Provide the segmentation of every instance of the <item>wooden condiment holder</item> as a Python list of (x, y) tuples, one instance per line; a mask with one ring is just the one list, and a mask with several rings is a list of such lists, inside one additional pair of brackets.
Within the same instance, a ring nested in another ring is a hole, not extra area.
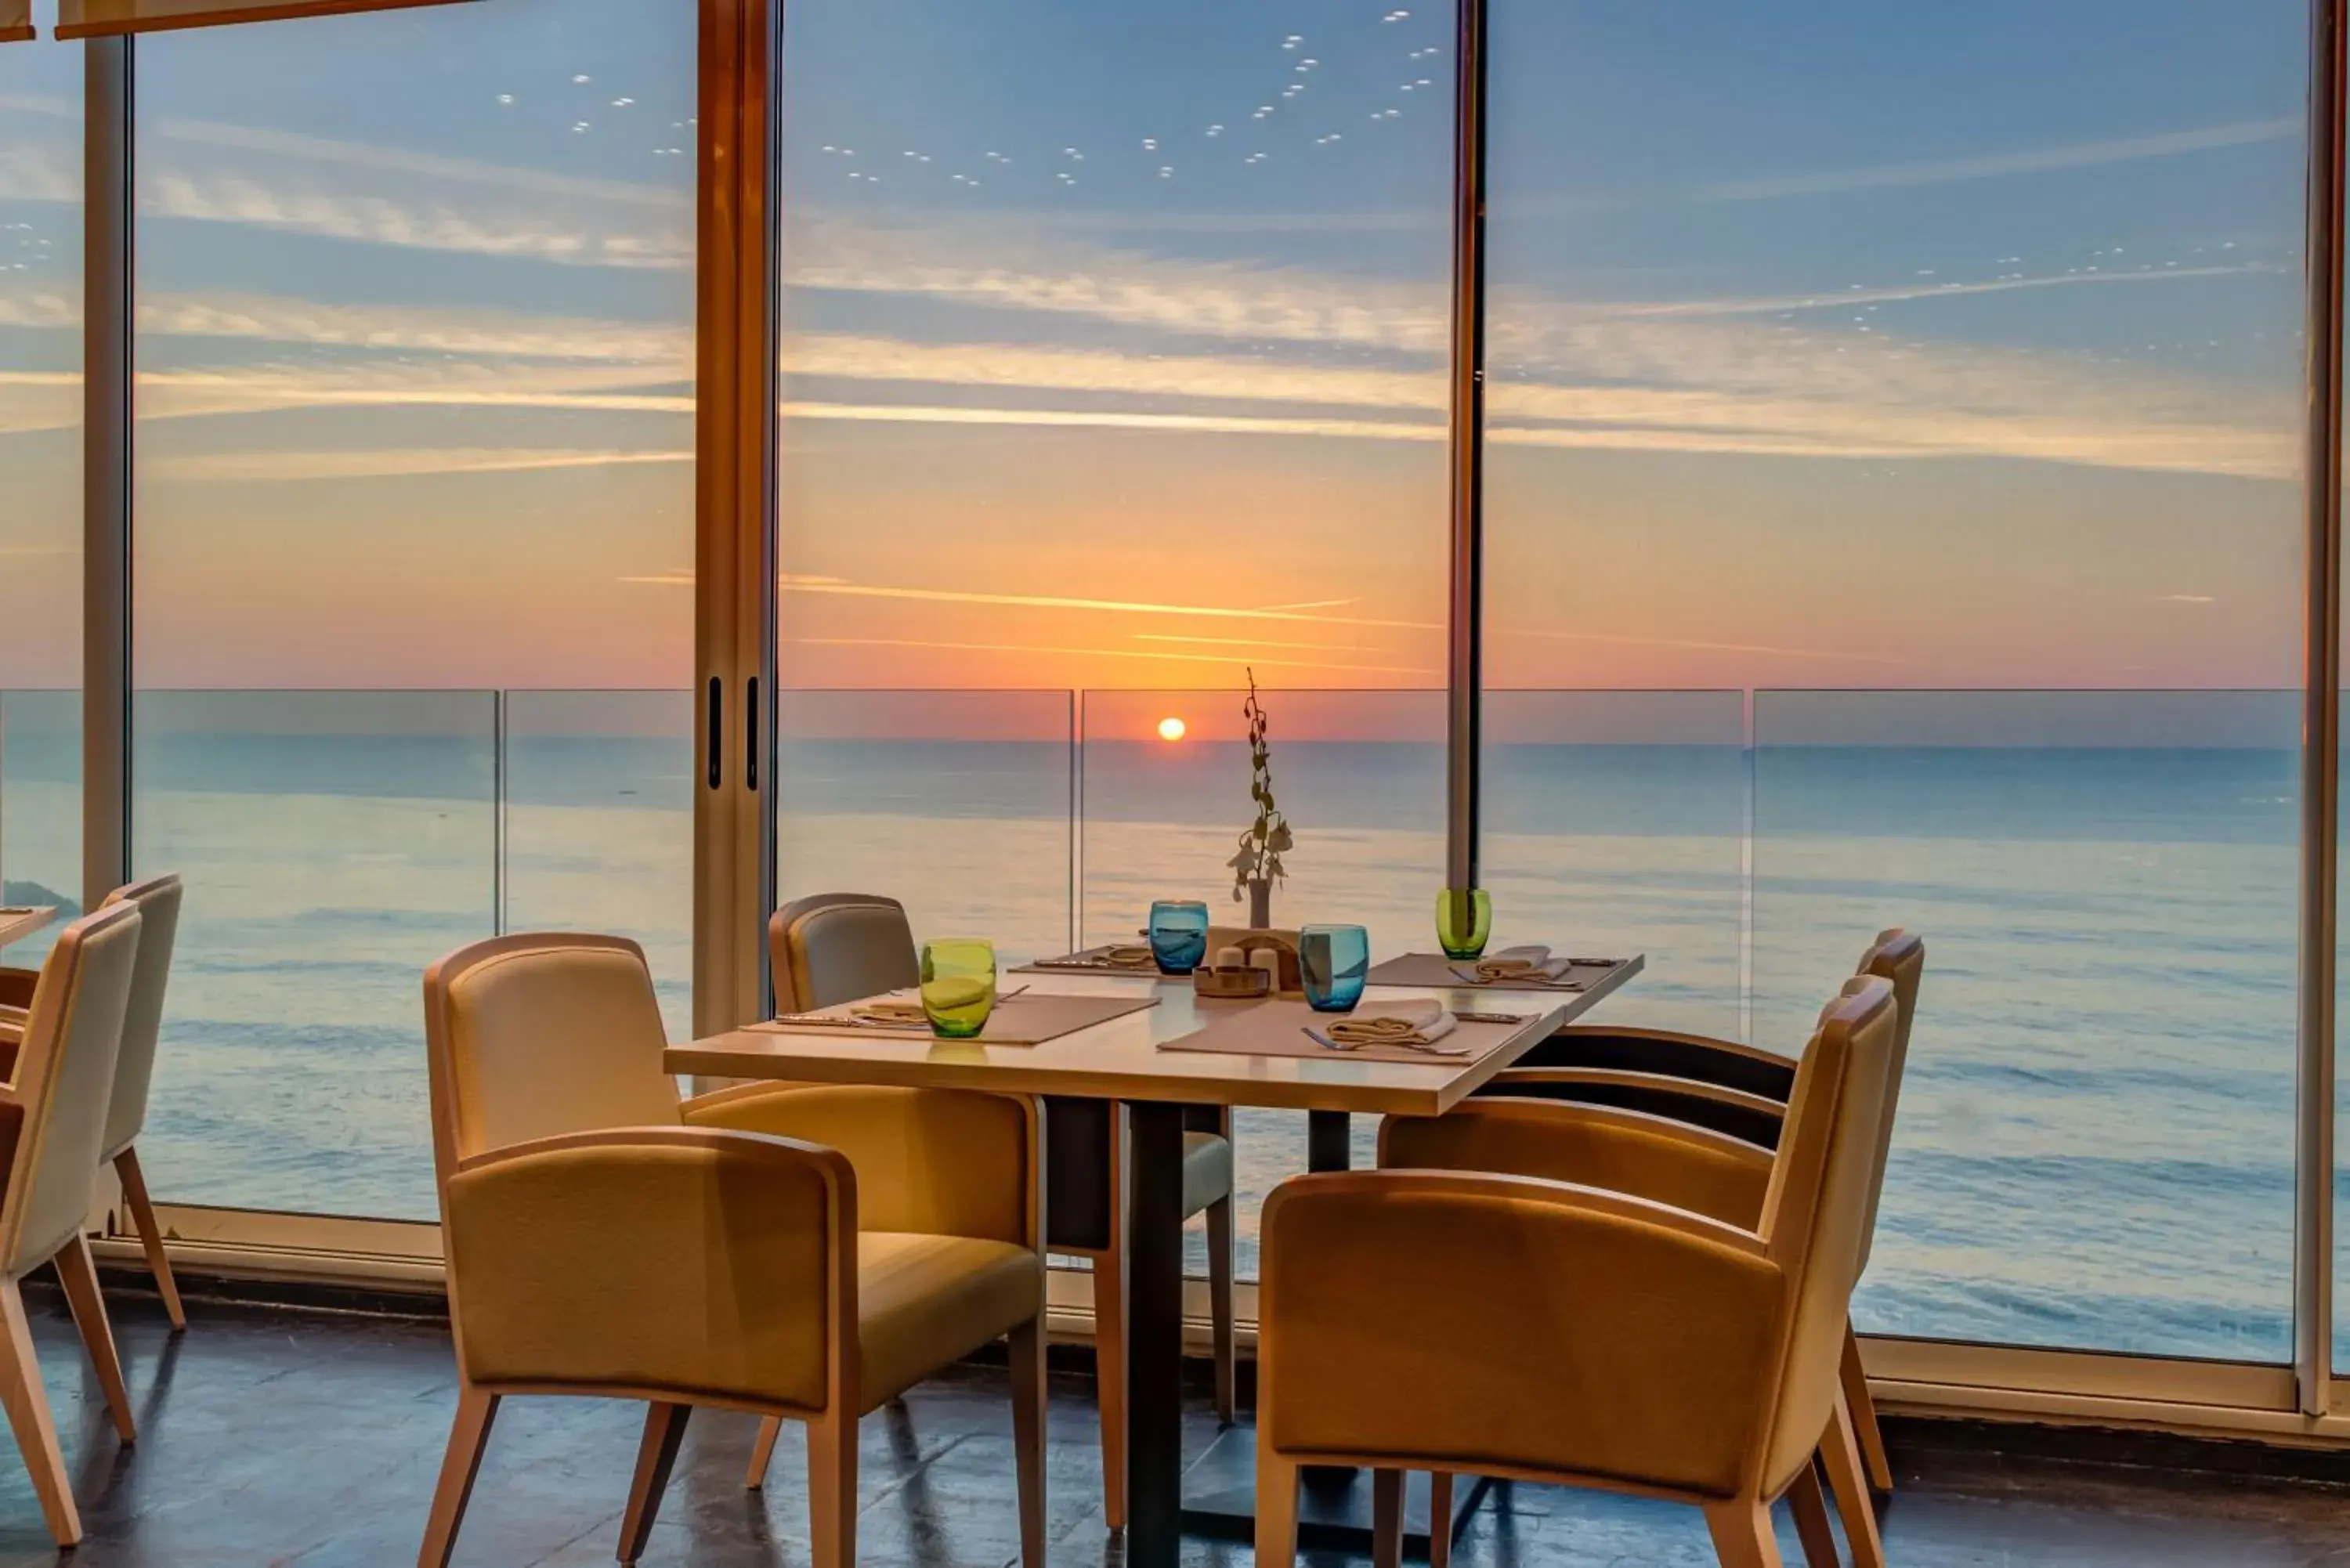
[(1304, 992), (1298, 953), (1299, 933), (1295, 930), (1273, 929), (1211, 927), (1207, 940), (1210, 953), (1220, 953), (1228, 947), (1242, 950), (1245, 962), (1260, 951), (1269, 950), (1276, 956), (1278, 973), (1275, 992), (1284, 998), (1303, 998)]
[(1196, 996), (1211, 999), (1260, 999), (1271, 993), (1271, 979), (1265, 971), (1246, 965), (1233, 967), (1201, 967), (1193, 971), (1192, 979)]

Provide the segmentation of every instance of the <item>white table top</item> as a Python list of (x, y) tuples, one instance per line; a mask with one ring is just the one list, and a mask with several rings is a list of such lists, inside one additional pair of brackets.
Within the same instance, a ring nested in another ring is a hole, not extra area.
[(1474, 1062), (1393, 1063), (1159, 1050), (1159, 1043), (1196, 1033), (1221, 1012), (1258, 1003), (1196, 1001), (1189, 983), (1146, 977), (1031, 972), (1021, 977), (1036, 990), (1072, 994), (1128, 994), (1155, 985), (1161, 1003), (1036, 1046), (1007, 1046), (851, 1032), (739, 1030), (669, 1048), (665, 1064), (671, 1073), (785, 1081), (881, 1084), (1126, 1100), (1386, 1114), (1436, 1115), (1447, 1111), (1558, 1027), (1578, 1018), (1640, 971), (1644, 961), (1634, 957), (1577, 994), (1485, 989), (1376, 988), (1383, 1001), (1431, 996), (1456, 1009), (1538, 1012), (1543, 1021), (1511, 1044)]

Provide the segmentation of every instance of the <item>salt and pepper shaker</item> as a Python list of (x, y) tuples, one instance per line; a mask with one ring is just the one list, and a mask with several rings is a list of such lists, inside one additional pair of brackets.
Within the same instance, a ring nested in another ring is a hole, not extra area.
[(1248, 966), (1263, 971), (1268, 975), (1269, 989), (1277, 992), (1280, 988), (1280, 967), (1278, 951), (1271, 947), (1257, 949), (1247, 956)]
[(1247, 961), (1243, 950), (1236, 946), (1228, 946), (1219, 950), (1216, 955), (1214, 967), (1218, 969), (1237, 969), (1245, 967)]

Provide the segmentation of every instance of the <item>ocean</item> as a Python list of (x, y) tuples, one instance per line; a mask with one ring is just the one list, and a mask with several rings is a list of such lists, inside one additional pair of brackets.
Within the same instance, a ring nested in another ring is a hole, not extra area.
[[(2095, 694), (2077, 711), (2019, 697), (2013, 722), (1979, 723), (1950, 708), (1950, 743), (1854, 739), (1872, 727), (1774, 693), (1631, 741), (1619, 722), (1553, 742), (1504, 724), (1486, 746), (1483, 860), (1499, 941), (1648, 957), (1648, 972), (1594, 1017), (1742, 1036), (1789, 1052), (1880, 926), (1926, 932), (1930, 957), (1872, 1270), (1855, 1309), (1866, 1332), (2278, 1362), (2290, 1358), (2298, 763), (2289, 697), (2230, 692), (2180, 711), (2111, 715), (2162, 694)], [(494, 930), (563, 927), (619, 931), (647, 945), (672, 1034), (685, 1033), (691, 890), (691, 714), (687, 693), (142, 693), (132, 820), (139, 870), (177, 869), (190, 889), (144, 1158), (159, 1195), (179, 1201), (421, 1219), (433, 1215), (418, 981), (432, 959)], [(1157, 896), (1224, 897), (1247, 772), (1243, 747), (1106, 738), (899, 739), (827, 735), (818, 702), (785, 727), (777, 846), (785, 896), (850, 886), (903, 898), (921, 934), (989, 935), (1008, 962), (1128, 934)], [(1275, 784), (1299, 838), (1275, 917), (1361, 921), (1384, 952), (1426, 947), (1443, 862), (1442, 748), (1431, 740), (1275, 737)], [(75, 701), (66, 693), (0, 693), (0, 876), (13, 902), (76, 882)], [(1244, 1112), (1239, 1127), (1244, 1272), (1253, 1272), (1255, 1206), (1305, 1159), (1303, 1116)]]

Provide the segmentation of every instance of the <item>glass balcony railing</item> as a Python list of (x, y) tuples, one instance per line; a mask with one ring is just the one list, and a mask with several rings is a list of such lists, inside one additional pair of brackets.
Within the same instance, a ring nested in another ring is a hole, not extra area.
[[(1492, 692), (1487, 699), (1483, 859), (1497, 938), (1648, 954), (1648, 973), (1605, 1009), (1606, 1020), (1726, 1033), (1790, 1052), (1879, 925), (1924, 929), (1932, 950), (1875, 1263), (1855, 1311), (1872, 1331), (2277, 1362), (2289, 1351), (2298, 698), (2275, 692)], [(688, 1032), (693, 718), (687, 692), (149, 692), (137, 698), (133, 824), (138, 867), (181, 870), (192, 886), (150, 1138), (156, 1181), (177, 1200), (418, 1218), (432, 1215), (417, 976), (445, 950), (498, 929), (567, 927), (622, 931), (647, 946), (673, 1034)], [(1176, 890), (1229, 906), (1232, 843), (1252, 813), (1238, 691), (793, 691), (782, 704), (777, 835), (783, 896), (855, 887), (904, 898), (919, 931), (989, 933), (1010, 961), (1128, 934), (1151, 898)], [(1433, 691), (1272, 691), (1274, 787), (1298, 836), (1274, 918), (1360, 919), (1386, 950), (1425, 945), (1443, 863), (1443, 699)], [(78, 711), (73, 693), (0, 693), (0, 878), (18, 902), (72, 889)], [(1266, 1112), (1241, 1118), (1243, 1270), (1253, 1272), (1256, 1201), (1305, 1160), (1303, 1117)]]

